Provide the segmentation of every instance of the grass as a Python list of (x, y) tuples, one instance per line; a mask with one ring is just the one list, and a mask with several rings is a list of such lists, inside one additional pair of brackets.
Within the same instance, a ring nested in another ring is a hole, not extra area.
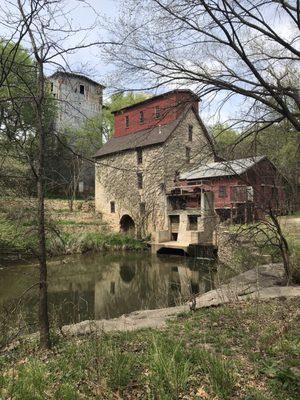
[(101, 224), (97, 221), (79, 221), (79, 222), (75, 220), (58, 220), (55, 222), (59, 225), (67, 226), (69, 225), (81, 227), (82, 226), (101, 226)]
[(76, 221), (72, 220), (58, 220), (57, 223), (59, 225), (76, 225), (77, 223)]
[[(48, 221), (46, 225), (47, 233), (47, 252), (49, 256), (54, 256), (68, 254), (83, 253), (91, 251), (128, 250), (143, 250), (147, 247), (145, 242), (137, 240), (132, 237), (121, 234), (104, 232), (99, 231), (93, 232), (68, 232), (60, 231), (59, 226), (73, 226), (79, 224), (72, 220), (66, 221)], [(35, 223), (27, 218), (19, 220), (10, 219), (0, 216), (0, 258), (8, 259), (34, 257), (37, 253), (38, 243), (37, 232)]]
[(182, 392), (187, 388), (190, 376), (193, 369), (191, 354), (188, 353), (185, 348), (183, 342), (174, 340), (175, 339), (161, 335), (153, 335), (148, 358), (149, 368), (149, 378), (147, 384), (149, 385), (149, 389), (153, 394), (155, 398), (163, 398), (168, 399), (179, 398), (181, 392)]
[[(46, 214), (47, 252), (48, 256), (55, 256), (68, 254), (83, 253), (88, 251), (143, 250), (147, 247), (145, 243), (128, 236), (115, 233), (110, 233), (107, 225), (103, 224), (100, 217), (91, 212), (82, 212), (77, 210), (73, 212), (71, 219), (69, 210), (65, 208), (66, 201), (60, 201), (46, 200), (47, 206), (54, 212)], [(37, 225), (35, 209), (36, 205), (34, 199), (31, 204), (24, 205), (20, 199), (1, 199), (0, 204), (0, 261), (14, 260), (22, 258), (35, 257), (37, 253), (38, 245)], [(77, 205), (83, 203), (76, 201)], [(82, 218), (83, 214), (87, 219)]]
[(147, 329), (134, 332), (118, 333), (101, 333), (97, 336), (66, 338), (55, 336), (55, 345), (50, 352), (41, 352), (34, 341), (22, 343), (17, 349), (3, 353), (0, 357), (0, 399), (7, 399), (136, 399), (171, 400), (175, 399), (218, 400), (297, 400), (300, 388), (299, 361), (300, 352), (299, 339), (299, 311), (300, 299), (279, 299), (266, 302), (250, 302), (199, 310), (194, 313), (186, 313), (173, 320), (162, 330), (153, 330)]
[(285, 216), (283, 217), (288, 218), (300, 218), (300, 210), (298, 211), (296, 211), (292, 214)]
[(146, 245), (144, 242), (137, 240), (133, 237), (121, 234), (115, 233), (89, 232), (85, 232), (87, 233), (65, 234), (63, 238), (65, 247), (67, 248), (70, 253), (84, 253), (90, 251), (119, 250), (142, 250), (146, 249)]
[(17, 222), (12, 222), (12, 221), (2, 217), (0, 217), (0, 253), (11, 254), (21, 254), (25, 256), (32, 255), (33, 251), (37, 246), (37, 238), (35, 232), (27, 226), (27, 223), (21, 224)]

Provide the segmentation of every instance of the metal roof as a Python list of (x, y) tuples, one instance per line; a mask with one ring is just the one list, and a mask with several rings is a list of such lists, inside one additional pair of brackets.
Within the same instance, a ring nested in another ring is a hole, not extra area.
[(190, 180), (210, 178), (217, 177), (227, 176), (240, 175), (246, 172), (250, 168), (262, 160), (266, 158), (266, 156), (258, 156), (256, 157), (246, 158), (229, 161), (217, 162), (210, 163), (203, 166), (199, 166), (187, 172), (180, 174), (180, 180)]

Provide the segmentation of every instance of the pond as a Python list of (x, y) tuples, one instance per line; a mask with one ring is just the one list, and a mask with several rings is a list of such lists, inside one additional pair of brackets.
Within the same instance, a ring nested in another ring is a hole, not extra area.
[[(147, 309), (152, 309), (177, 305), (188, 300), (192, 293), (203, 293), (214, 288), (215, 271), (210, 261), (203, 261), (192, 258), (175, 256), (156, 256), (146, 252), (142, 253), (110, 254), (89, 254), (53, 260), (48, 263), (48, 285), (49, 307), (51, 318), (55, 318), (60, 325), (74, 323), (89, 319), (113, 318), (136, 310)], [(35, 284), (38, 280), (38, 264), (19, 264), (2, 267), (0, 271), (0, 308), (4, 309), (14, 303), (21, 304), (22, 319), (29, 324), (35, 325), (37, 312), (38, 288)]]

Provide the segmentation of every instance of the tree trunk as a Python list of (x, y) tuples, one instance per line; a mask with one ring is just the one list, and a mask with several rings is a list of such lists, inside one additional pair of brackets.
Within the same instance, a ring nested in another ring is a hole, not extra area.
[(27, 15), (24, 10), (24, 2), (18, 0), (17, 3), (23, 21), (27, 29), (32, 46), (37, 69), (37, 85), (36, 92), (33, 98), (36, 110), (36, 128), (38, 140), (38, 148), (37, 183), (38, 207), (38, 217), (39, 265), (39, 320), (40, 342), (40, 348), (49, 349), (51, 345), (50, 338), (48, 312), (47, 285), (46, 243), (45, 224), (44, 189), (45, 173), (44, 175), (45, 163), (45, 138), (46, 134), (45, 130), (44, 111), (45, 89), (44, 64), (45, 60), (43, 54), (44, 48), (38, 45), (30, 26)]
[(39, 279), (39, 318), (40, 340), (40, 348), (50, 348), (50, 344), (49, 321), (48, 316), (47, 281), (47, 275), (46, 252), (45, 223), (44, 222), (44, 187), (43, 178), (39, 174), (38, 181), (38, 213), (39, 225), (38, 229), (39, 241), (39, 272), (40, 270)]
[(277, 217), (271, 208), (270, 207), (269, 214), (271, 219), (276, 229), (279, 240), (279, 246), (285, 271), (286, 277), (286, 284), (289, 285), (291, 278), (290, 257), (290, 252), (288, 243), (283, 233), (279, 222)]
[(45, 218), (44, 189), (44, 176), (45, 141), (44, 112), (43, 108), (44, 94), (44, 88), (45, 82), (44, 80), (43, 65), (41, 61), (38, 65), (38, 93), (36, 105), (37, 113), (38, 152), (37, 184), (38, 204), (38, 225), (39, 247), (39, 319), (40, 341), (40, 347), (46, 349), (50, 348), (51, 344), (50, 340), (49, 323), (48, 313), (47, 278), (46, 249)]

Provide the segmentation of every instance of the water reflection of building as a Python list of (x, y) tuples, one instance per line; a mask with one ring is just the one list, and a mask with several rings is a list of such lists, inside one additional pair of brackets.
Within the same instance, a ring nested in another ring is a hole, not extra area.
[(213, 284), (210, 271), (207, 267), (199, 265), (199, 261), (193, 259), (173, 257), (159, 257), (142, 254), (137, 256), (94, 257), (92, 262), (85, 261), (86, 265), (72, 265), (70, 269), (64, 269), (64, 273), (51, 274), (49, 286), (49, 297), (50, 303), (62, 304), (61, 312), (67, 322), (70, 322), (94, 318), (98, 319), (105, 318), (111, 318), (140, 309), (151, 309), (160, 307), (173, 306), (188, 299), (191, 293), (203, 293), (211, 289)]

